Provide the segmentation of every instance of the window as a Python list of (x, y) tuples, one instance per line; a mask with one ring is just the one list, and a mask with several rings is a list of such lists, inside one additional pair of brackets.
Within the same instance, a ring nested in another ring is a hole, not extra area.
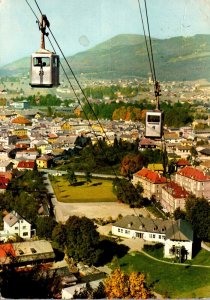
[(26, 226), (23, 226), (23, 229), (26, 229)]
[(58, 57), (53, 57), (53, 67), (58, 67)]
[(155, 123), (159, 123), (160, 121), (160, 116), (156, 115), (148, 115), (148, 122)]
[(18, 226), (17, 227), (16, 225), (15, 230), (18, 230)]
[(159, 239), (161, 239), (161, 235), (159, 235)]
[(118, 232), (120, 232), (120, 228), (118, 228)]
[(125, 234), (130, 234), (130, 230), (125, 230)]
[(121, 233), (123, 233), (123, 229), (121, 229)]
[(152, 238), (152, 234), (149, 234), (149, 238)]
[(23, 236), (28, 236), (28, 232), (23, 232)]
[(155, 238), (155, 236), (157, 235), (153, 234), (153, 238)]
[(37, 252), (36, 249), (32, 248), (30, 248), (32, 253), (36, 253)]
[(39, 67), (43, 67), (50, 66), (50, 58), (48, 57), (34, 57), (33, 61), (33, 65)]

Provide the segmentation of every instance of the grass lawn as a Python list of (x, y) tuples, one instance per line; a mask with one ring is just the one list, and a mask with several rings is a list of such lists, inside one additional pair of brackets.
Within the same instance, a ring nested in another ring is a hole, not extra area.
[[(208, 250), (201, 249), (195, 257), (191, 260), (185, 261), (184, 263), (192, 265), (201, 265), (210, 266), (210, 252), (206, 251)], [(152, 248), (148, 249), (144, 249), (145, 252), (154, 257), (158, 259), (159, 259), (166, 261), (171, 262), (174, 260), (169, 258), (164, 258), (163, 255), (163, 247), (162, 247), (158, 249)]]
[(57, 198), (61, 202), (70, 203), (93, 202), (114, 202), (117, 200), (116, 197), (112, 191), (112, 180), (104, 179), (96, 179), (92, 178), (92, 183), (86, 184), (84, 178), (77, 178), (78, 181), (76, 186), (71, 186), (67, 180), (63, 177), (55, 177), (51, 182), (53, 188)]
[(169, 298), (188, 298), (209, 297), (210, 293), (210, 269), (205, 268), (171, 265), (155, 261), (146, 256), (142, 253), (137, 253), (133, 256), (131, 255), (127, 255), (118, 260), (122, 269), (129, 272), (133, 271), (138, 271), (144, 273), (146, 276), (148, 284), (151, 285), (151, 289), (159, 293), (165, 297)]
[(210, 252), (206, 251), (208, 250), (201, 249), (197, 255), (192, 259), (194, 260), (188, 261), (188, 263), (196, 265), (203, 265), (210, 266)]

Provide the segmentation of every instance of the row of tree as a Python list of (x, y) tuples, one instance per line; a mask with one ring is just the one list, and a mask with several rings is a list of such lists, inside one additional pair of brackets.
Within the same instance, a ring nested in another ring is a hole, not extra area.
[[(148, 101), (144, 100), (145, 101), (138, 101), (134, 104), (128, 103), (122, 102), (124, 101), (118, 103), (114, 102), (108, 104), (104, 103), (97, 104), (95, 103), (91, 104), (92, 109), (84, 100), (83, 110), (84, 114), (84, 119), (86, 115), (87, 117), (94, 120), (96, 115), (100, 119), (120, 120), (119, 119), (125, 120), (140, 121), (144, 122), (145, 118), (145, 114), (146, 110), (150, 110), (155, 109), (155, 106), (150, 104)], [(188, 124), (192, 123), (193, 119), (193, 108), (191, 104), (187, 103), (183, 104), (179, 102), (173, 104), (170, 102), (162, 102), (161, 105), (161, 110), (164, 111), (164, 124), (171, 127), (179, 127)]]
[(117, 99), (117, 93), (119, 93), (124, 96), (127, 97), (133, 97), (137, 95), (139, 91), (144, 91), (148, 90), (148, 88), (143, 86), (138, 86), (140, 87), (135, 86), (135, 87), (128, 86), (124, 87), (117, 85), (113, 85), (109, 86), (102, 86), (90, 87), (86, 87), (84, 90), (86, 96), (95, 99), (103, 99), (104, 97), (108, 97), (111, 99)]

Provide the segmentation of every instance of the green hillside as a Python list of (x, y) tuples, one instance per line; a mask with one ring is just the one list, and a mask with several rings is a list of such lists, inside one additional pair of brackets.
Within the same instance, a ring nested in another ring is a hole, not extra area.
[[(79, 53), (71, 57), (67, 57), (72, 68), (77, 75), (83, 74), (89, 78), (105, 78), (109, 79), (122, 78), (126, 78), (135, 76), (142, 77), (148, 77), (149, 71), (150, 73), (144, 37), (139, 35), (126, 34), (122, 34), (102, 43), (87, 51)], [(168, 39), (152, 39), (153, 50), (157, 76), (159, 80), (188, 80), (205, 79), (210, 80), (210, 35), (197, 35), (192, 37), (176, 37)], [(0, 69), (0, 75), (4, 72), (9, 72), (13, 75), (21, 73), (23, 74), (28, 72), (30, 67), (29, 58), (25, 58), (8, 65)], [(65, 69), (68, 73), (66, 66)]]

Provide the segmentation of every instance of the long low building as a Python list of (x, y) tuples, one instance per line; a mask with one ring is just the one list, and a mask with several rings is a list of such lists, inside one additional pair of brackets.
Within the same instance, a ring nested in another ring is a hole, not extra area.
[(126, 238), (140, 238), (150, 242), (160, 243), (164, 244), (164, 256), (169, 258), (178, 257), (182, 250), (183, 259), (192, 259), (193, 231), (190, 224), (185, 221), (181, 220), (175, 221), (171, 220), (153, 219), (135, 216), (127, 215), (112, 225), (112, 234), (118, 236)]
[(1, 244), (0, 247), (0, 263), (3, 267), (3, 265), (13, 264), (17, 265), (32, 264), (39, 261), (45, 262), (49, 261), (53, 261), (55, 257), (54, 251), (51, 245), (51, 243), (45, 240), (38, 240), (36, 241), (31, 241), (15, 243), (11, 243)]

